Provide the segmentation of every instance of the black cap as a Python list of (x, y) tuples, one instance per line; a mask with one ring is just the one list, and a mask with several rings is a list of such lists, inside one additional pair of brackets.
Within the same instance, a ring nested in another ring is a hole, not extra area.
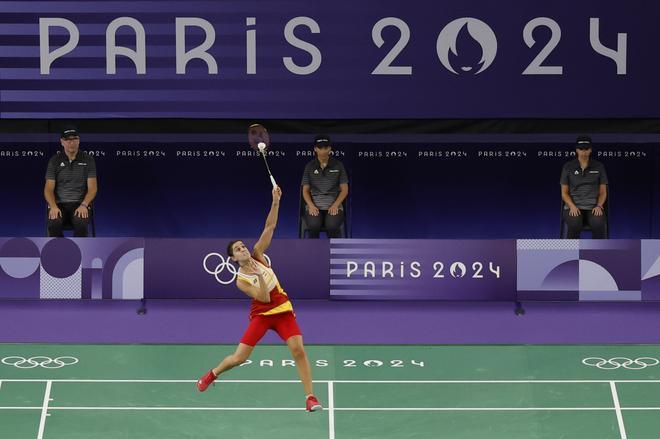
[(77, 129), (73, 127), (66, 127), (61, 131), (61, 135), (60, 138), (64, 139), (74, 137), (79, 137), (79, 133)]
[(588, 149), (592, 148), (592, 141), (590, 136), (584, 135), (582, 135), (577, 137), (576, 142), (576, 148), (579, 149)]
[(329, 136), (327, 135), (321, 134), (323, 135), (317, 135), (314, 140), (314, 146), (317, 147), (324, 147), (331, 146), (331, 140)]

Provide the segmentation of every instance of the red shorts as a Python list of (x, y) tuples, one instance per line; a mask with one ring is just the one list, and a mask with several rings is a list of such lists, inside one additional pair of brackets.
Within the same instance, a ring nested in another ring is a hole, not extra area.
[(240, 342), (250, 346), (255, 346), (270, 328), (276, 331), (283, 341), (288, 340), (291, 336), (302, 335), (300, 329), (297, 324), (296, 318), (292, 312), (287, 312), (271, 315), (258, 315), (253, 317)]

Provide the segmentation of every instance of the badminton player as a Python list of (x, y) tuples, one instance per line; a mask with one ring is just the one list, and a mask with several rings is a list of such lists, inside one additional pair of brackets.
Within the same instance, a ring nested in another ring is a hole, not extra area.
[(281, 191), (279, 187), (274, 187), (272, 191), (272, 204), (261, 236), (250, 253), (244, 243), (239, 240), (230, 242), (227, 251), (232, 260), (238, 263), (237, 285), (240, 290), (252, 298), (248, 327), (234, 353), (226, 357), (214, 368), (198, 380), (197, 389), (202, 392), (220, 375), (246, 361), (259, 341), (269, 329), (274, 330), (286, 342), (294, 359), (306, 396), (306, 411), (319, 411), (322, 407), (313, 393), (311, 369), (303, 344), (302, 334), (297, 324), (295, 315), (287, 294), (280, 285), (277, 277), (264, 258), (264, 253), (270, 245), (277, 222)]

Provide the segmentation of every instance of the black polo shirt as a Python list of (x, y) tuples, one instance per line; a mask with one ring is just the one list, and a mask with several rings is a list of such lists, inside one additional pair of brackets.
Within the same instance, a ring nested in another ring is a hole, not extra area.
[(307, 163), (304, 170), (301, 186), (309, 185), (312, 198), (314, 203), (319, 210), (327, 210), (337, 198), (340, 192), (339, 185), (348, 183), (348, 176), (342, 163), (338, 160), (330, 157), (326, 167), (322, 168), (320, 163), (317, 158)]
[(569, 193), (573, 201), (578, 208), (589, 210), (596, 207), (599, 194), (599, 185), (608, 185), (608, 180), (604, 165), (600, 162), (595, 160), (590, 160), (586, 168), (582, 170), (579, 160), (575, 159), (565, 164), (563, 167), (560, 180), (560, 185), (568, 185), (569, 189)]
[(61, 151), (54, 155), (49, 161), (45, 178), (48, 180), (55, 180), (55, 197), (57, 203), (80, 202), (83, 200), (87, 192), (87, 178), (96, 178), (96, 170), (95, 161), (93, 157), (87, 153), (79, 150), (74, 160), (70, 161), (65, 153)]

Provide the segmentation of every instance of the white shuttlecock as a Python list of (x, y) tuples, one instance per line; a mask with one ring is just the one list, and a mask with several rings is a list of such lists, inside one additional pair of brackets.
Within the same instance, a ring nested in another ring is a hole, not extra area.
[(265, 150), (266, 146), (267, 145), (263, 142), (259, 142), (258, 145), (257, 144), (259, 150), (261, 151)]

